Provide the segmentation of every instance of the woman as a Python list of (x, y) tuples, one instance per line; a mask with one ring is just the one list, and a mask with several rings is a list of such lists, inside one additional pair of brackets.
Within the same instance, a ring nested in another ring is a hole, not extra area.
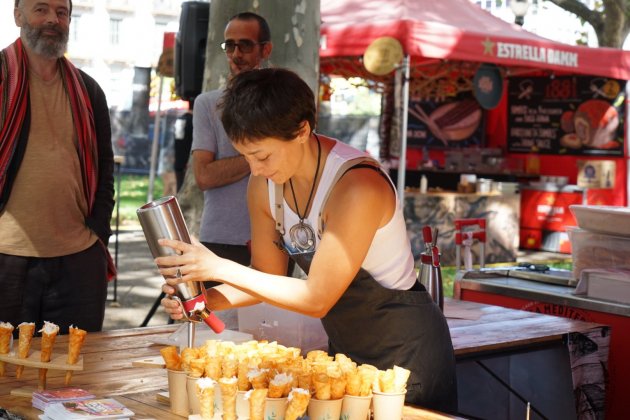
[[(170, 240), (160, 240), (161, 245), (171, 247), (182, 254), (155, 259), (165, 277), (174, 277), (162, 290), (171, 295), (177, 281), (219, 281), (225, 284), (206, 291), (209, 308), (219, 310), (263, 302), (321, 319), (329, 339), (329, 354), (344, 353), (358, 363), (369, 363), (381, 369), (402, 366), (412, 371), (408, 384), (407, 402), (447, 412), (456, 412), (457, 404), (454, 357), (448, 327), (442, 313), (416, 279), (412, 254), (401, 209), (392, 183), (374, 161), (361, 152), (333, 139), (314, 134), (316, 110), (312, 90), (295, 74), (285, 69), (265, 69), (246, 72), (235, 77), (227, 88), (222, 105), (222, 122), (235, 147), (248, 161), (252, 174), (248, 189), (248, 201), (252, 230), (252, 269), (220, 258), (195, 241), (192, 245)], [(309, 276), (304, 280), (284, 276), (290, 256)], [(183, 317), (177, 302), (164, 298), (162, 304), (175, 320)]]

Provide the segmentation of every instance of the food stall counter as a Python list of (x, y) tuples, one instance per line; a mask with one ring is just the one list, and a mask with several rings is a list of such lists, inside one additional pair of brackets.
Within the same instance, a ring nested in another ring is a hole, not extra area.
[[(99, 332), (88, 334), (82, 353), (83, 359), (83, 370), (74, 372), (71, 385), (83, 388), (99, 396), (115, 398), (136, 413), (134, 418), (175, 418), (168, 405), (158, 400), (158, 394), (167, 390), (167, 377), (165, 369), (136, 367), (133, 362), (159, 356), (164, 340), (177, 330), (179, 324), (171, 325)], [(602, 325), (515, 310), (500, 307), (447, 299), (444, 305), (458, 363), (458, 382), (460, 366), (465, 372), (468, 365), (482, 361), (493, 363), (493, 358), (517, 357), (521, 354), (539, 354), (545, 358), (550, 347), (566, 348), (564, 340), (568, 334), (579, 331), (600, 331)], [(37, 385), (38, 370), (26, 368), (21, 379), (15, 379), (15, 366), (7, 364), (7, 375), (0, 378), (0, 406), (26, 419), (37, 419), (42, 412), (31, 407), (31, 398), (16, 394), (15, 390)], [(432, 418), (439, 419), (458, 418), (406, 405), (402, 419), (409, 420)], [(65, 372), (50, 370), (48, 374), (48, 389), (62, 388)], [(67, 336), (59, 336), (55, 345), (55, 349), (64, 349), (67, 345)], [(483, 402), (477, 401), (461, 404), (467, 394), (459, 393), (460, 409)], [(39, 339), (35, 337), (33, 345), (37, 349)], [(569, 363), (566, 359), (565, 371), (569, 370)], [(524, 406), (518, 409), (524, 415)], [(466, 418), (466, 414), (463, 410), (460, 415)], [(552, 376), (558, 376), (556, 371)]]

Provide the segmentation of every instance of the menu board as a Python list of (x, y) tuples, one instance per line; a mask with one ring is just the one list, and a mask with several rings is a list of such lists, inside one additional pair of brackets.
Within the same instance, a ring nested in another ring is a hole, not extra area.
[(408, 147), (446, 148), (459, 147), (483, 146), (484, 132), (484, 112), (470, 91), (456, 96), (441, 100), (425, 100), (409, 99), (407, 141)]
[(555, 77), (510, 77), (508, 84), (508, 151), (515, 152), (550, 154), (613, 156), (623, 156), (625, 105), (625, 81), (592, 76), (557, 76)]

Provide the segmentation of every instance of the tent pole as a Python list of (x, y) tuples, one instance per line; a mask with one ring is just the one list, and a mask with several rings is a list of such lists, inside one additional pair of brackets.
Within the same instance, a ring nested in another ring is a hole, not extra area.
[(159, 74), (159, 86), (157, 108), (154, 120), (154, 128), (150, 162), (150, 166), (149, 181), (147, 199), (148, 202), (153, 201), (154, 185), (155, 180), (159, 146), (160, 142), (160, 127), (161, 107), (163, 83), (163, 76)]
[(410, 66), (410, 56), (405, 54), (403, 61), (402, 100), (403, 102), (402, 107), (401, 136), (398, 173), (397, 184), (397, 190), (401, 206), (404, 206), (405, 176), (406, 176), (406, 160), (407, 138), (408, 114), (409, 92)]

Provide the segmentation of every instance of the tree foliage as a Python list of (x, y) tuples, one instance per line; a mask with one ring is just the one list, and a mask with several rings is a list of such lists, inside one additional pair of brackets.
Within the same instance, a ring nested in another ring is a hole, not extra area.
[(592, 8), (583, 3), (579, 0), (546, 0), (565, 10), (574, 14), (583, 21), (588, 23), (593, 27), (597, 37), (599, 46), (604, 47), (621, 48), (626, 38), (630, 32), (630, 0), (597, 0)]

